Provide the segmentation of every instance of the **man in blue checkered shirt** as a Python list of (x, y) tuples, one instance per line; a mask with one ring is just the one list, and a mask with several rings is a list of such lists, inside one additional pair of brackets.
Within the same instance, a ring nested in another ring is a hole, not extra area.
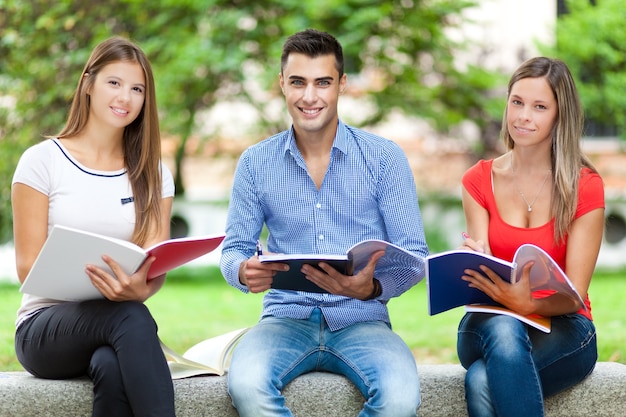
[(306, 372), (323, 371), (346, 375), (366, 398), (361, 416), (414, 417), (421, 400), (415, 359), (403, 340), (391, 330), (386, 302), (408, 290), (423, 278), (423, 274), (401, 268), (376, 268), (377, 261), (385, 252), (376, 252), (365, 267), (351, 276), (345, 276), (323, 262), (318, 269), (305, 264), (300, 271), (311, 281), (328, 292), (322, 293), (271, 289), (273, 274), (288, 267), (281, 263), (260, 263), (255, 252), (255, 245), (265, 224), (269, 232), (267, 250), (273, 253), (344, 254), (352, 245), (366, 239), (386, 240), (424, 258), (428, 252), (422, 225), (414, 179), (406, 157), (400, 148), (391, 141), (349, 126), (339, 120), (337, 110), (339, 97), (346, 88), (342, 48), (334, 36), (308, 28), (289, 37), (284, 45), (279, 80), (293, 124), (291, 128), (250, 147), (241, 155), (235, 175), (221, 260), (221, 270), (228, 283), (244, 292), (267, 292), (264, 297), (262, 316), (258, 324), (251, 328), (235, 349), (228, 375), (229, 392), (240, 416), (291, 416), (281, 392), (290, 381)]

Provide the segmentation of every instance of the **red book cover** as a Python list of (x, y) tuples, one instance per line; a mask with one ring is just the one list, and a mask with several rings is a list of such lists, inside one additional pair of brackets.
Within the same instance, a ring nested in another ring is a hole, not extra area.
[(152, 247), (147, 250), (147, 255), (156, 257), (148, 272), (148, 279), (152, 279), (188, 262), (213, 251), (221, 244), (225, 236), (223, 235), (215, 235), (213, 236), (207, 236), (187, 238), (178, 238), (162, 242)]

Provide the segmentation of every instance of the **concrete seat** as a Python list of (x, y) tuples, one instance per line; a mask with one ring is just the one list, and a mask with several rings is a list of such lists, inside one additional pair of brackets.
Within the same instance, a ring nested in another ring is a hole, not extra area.
[[(92, 383), (86, 378), (59, 381), (38, 379), (25, 372), (0, 372), (0, 417), (51, 416), (75, 417), (90, 416), (92, 399)], [(614, 417), (626, 415), (626, 365), (612, 362), (601, 362), (587, 379), (574, 387), (546, 400), (546, 417)], [(356, 416), (360, 410), (364, 399), (355, 387), (344, 377), (326, 373), (316, 372), (301, 376), (288, 385), (284, 391), (287, 403), (296, 417), (343, 417)], [(465, 370), (458, 364), (441, 365), (418, 365), (422, 394), (422, 403), (418, 411), (419, 417), (467, 417), (463, 385)], [(226, 387), (226, 377), (207, 376), (184, 379), (174, 381), (177, 417), (237, 417), (237, 412), (232, 406)]]

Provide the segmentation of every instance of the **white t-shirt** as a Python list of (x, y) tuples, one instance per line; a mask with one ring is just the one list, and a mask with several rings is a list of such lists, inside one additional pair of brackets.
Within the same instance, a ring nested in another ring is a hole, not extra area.
[[(37, 144), (26, 150), (20, 158), (14, 174), (12, 184), (22, 183), (48, 196), (49, 201), (48, 222), (48, 234), (56, 223), (57, 224), (101, 234), (121, 239), (130, 240), (135, 224), (135, 214), (132, 190), (126, 170), (110, 171), (99, 171), (90, 169), (82, 165), (70, 155), (58, 139), (50, 139)], [(16, 325), (21, 323), (27, 315), (44, 307), (60, 303), (60, 301), (24, 294), (22, 298), (22, 305), (18, 311)], [(165, 165), (161, 164), (162, 180), (162, 198), (174, 197), (174, 184), (171, 172)]]

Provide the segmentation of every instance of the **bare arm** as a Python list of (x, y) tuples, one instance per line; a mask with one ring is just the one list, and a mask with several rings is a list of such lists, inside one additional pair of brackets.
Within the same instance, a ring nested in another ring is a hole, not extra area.
[(463, 186), (462, 193), (462, 198), (463, 208), (465, 216), (468, 234), (470, 237), (465, 240), (461, 248), (477, 251), (489, 254), (491, 254), (491, 250), (488, 243), (489, 213), (484, 207), (480, 206)]
[(587, 294), (600, 249), (604, 227), (604, 209), (599, 208), (585, 214), (574, 221), (568, 236), (568, 240), (566, 258), (566, 272), (581, 297), (585, 299)]
[(47, 237), (48, 217), (48, 197), (44, 194), (22, 183), (15, 183), (12, 188), (11, 198), (13, 217), (13, 232), (14, 238), (17, 274), (19, 281), (23, 283), (40, 251)]

